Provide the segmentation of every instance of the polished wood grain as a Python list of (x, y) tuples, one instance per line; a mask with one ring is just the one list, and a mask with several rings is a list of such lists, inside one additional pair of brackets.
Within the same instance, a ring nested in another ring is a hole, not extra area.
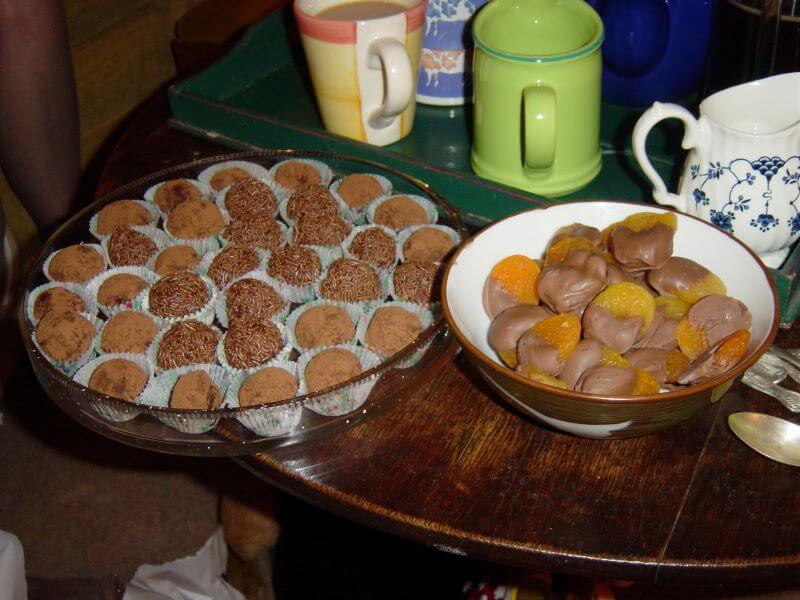
[[(739, 582), (788, 583), (800, 580), (800, 470), (767, 461), (744, 446), (729, 431), (726, 420), (731, 411), (752, 410), (792, 418), (779, 404), (738, 384), (721, 401), (674, 428), (648, 437), (615, 441), (592, 441), (557, 433), (506, 407), (461, 356), (446, 365), (423, 391), (399, 403), (395, 409), (339, 435), (247, 458), (243, 463), (262, 478), (299, 497), (354, 520), (449, 552), (462, 553), (492, 561), (547, 570), (655, 582), (719, 584)], [(160, 99), (137, 118), (109, 160), (97, 194), (156, 170), (203, 156), (226, 153), (229, 149), (167, 129), (165, 104)], [(781, 331), (777, 341), (784, 347), (800, 345), (797, 333)]]

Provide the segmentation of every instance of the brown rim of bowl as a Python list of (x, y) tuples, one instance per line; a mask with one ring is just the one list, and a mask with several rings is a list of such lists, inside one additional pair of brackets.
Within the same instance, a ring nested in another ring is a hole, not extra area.
[(697, 217), (674, 210), (668, 207), (645, 205), (639, 203), (605, 200), (587, 200), (556, 204), (552, 206), (560, 206), (593, 202), (641, 207), (645, 211), (649, 208), (657, 208), (696, 220), (717, 232), (725, 235), (745, 249), (760, 267), (770, 285), (773, 299), (774, 310), (771, 328), (764, 342), (746, 358), (729, 371), (698, 384), (677, 390), (656, 394), (637, 396), (610, 396), (580, 392), (558, 388), (535, 382), (492, 360), (470, 342), (456, 324), (451, 313), (446, 292), (451, 269), (464, 249), (471, 245), (478, 236), (506, 220), (514, 218), (527, 213), (548, 210), (551, 206), (533, 208), (510, 215), (494, 222), (465, 240), (449, 260), (442, 280), (440, 292), (444, 316), (459, 342), (467, 351), (478, 359), (483, 366), (495, 371), (535, 391), (546, 392), (576, 400), (587, 400), (599, 403), (615, 404), (620, 403), (649, 403), (683, 397), (712, 389), (739, 376), (754, 363), (773, 342), (778, 330), (780, 319), (780, 307), (775, 284), (766, 267), (757, 255), (746, 245), (730, 234)]
[(293, 157), (311, 157), (321, 159), (348, 161), (379, 169), (403, 180), (429, 195), (453, 222), (451, 226), (462, 236), (462, 244), (469, 232), (458, 214), (442, 195), (425, 182), (396, 169), (371, 160), (335, 152), (285, 149), (281, 150), (259, 150), (218, 155), (178, 164), (148, 174), (116, 188), (83, 208), (68, 219), (44, 242), (23, 277), (23, 292), (17, 304), (17, 319), (23, 334), (23, 343), (30, 357), (40, 357), (42, 366), (65, 385), (73, 386), (92, 404), (102, 401), (124, 408), (136, 408), (155, 414), (178, 414), (186, 416), (216, 416), (220, 418), (234, 418), (239, 415), (269, 408), (287, 407), (323, 398), (327, 394), (364, 382), (407, 359), (444, 329), (444, 318), (441, 314), (409, 345), (399, 352), (360, 374), (356, 377), (325, 389), (277, 402), (246, 407), (207, 409), (179, 409), (144, 405), (101, 394), (77, 383), (55, 367), (32, 343), (31, 336), (35, 329), (25, 316), (25, 304), (28, 292), (36, 287), (30, 284), (38, 274), (45, 259), (49, 254), (58, 238), (72, 226), (74, 222), (103, 206), (148, 183), (153, 183), (159, 178), (186, 170), (231, 160), (262, 159), (278, 160)]

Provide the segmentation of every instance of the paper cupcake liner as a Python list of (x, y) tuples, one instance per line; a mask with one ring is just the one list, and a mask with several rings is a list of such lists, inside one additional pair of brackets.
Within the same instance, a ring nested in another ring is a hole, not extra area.
[[(394, 287), (394, 273), (397, 267), (388, 273), (388, 295), (394, 300), (400, 302), (409, 302), (411, 303), (425, 306), (436, 312), (436, 308), (440, 305), (440, 301), (436, 300), (426, 303), (417, 302), (413, 300), (409, 300), (398, 296)], [(444, 263), (435, 263), (441, 271), (445, 267)], [(436, 281), (434, 281), (434, 289), (438, 289), (436, 286)]]
[(406, 261), (405, 253), (403, 249), (406, 242), (415, 232), (425, 228), (433, 228), (444, 232), (451, 237), (455, 244), (455, 245), (452, 251), (462, 242), (460, 235), (452, 228), (447, 226), (435, 224), (431, 224), (427, 225), (422, 225), (414, 226), (401, 230), (397, 236), (397, 254), (402, 262)]
[[(386, 301), (390, 295), (391, 285), (391, 276), (393, 272), (373, 268), (379, 277), (381, 288), (381, 297), (373, 300), (355, 303), (346, 303), (359, 307), (362, 312), (367, 312), (374, 307)], [(325, 267), (321, 276), (314, 285), (314, 295), (315, 299), (326, 300), (340, 302), (340, 300), (323, 298), (320, 290), (322, 282), (324, 281), (328, 274), (329, 267)]]
[[(155, 374), (157, 375), (170, 369), (159, 368), (157, 360), (158, 352), (162, 338), (169, 329), (169, 327), (164, 327), (159, 329), (157, 334), (145, 353), (145, 355), (153, 367)], [(223, 332), (217, 327), (212, 325), (211, 328), (217, 333), (219, 338), (221, 339)], [(185, 365), (188, 366), (196, 366), (194, 365)], [(183, 367), (175, 367), (179, 369)]]
[[(154, 208), (165, 222), (168, 214), (161, 210), (155, 202), (155, 197), (159, 188), (168, 181), (164, 181), (150, 187), (144, 194), (144, 199)], [(204, 199), (212, 199), (214, 194), (209, 185), (198, 180), (185, 178), (187, 182), (200, 191)]]
[[(267, 403), (258, 407), (249, 407), (237, 415), (236, 419), (247, 429), (258, 435), (270, 437), (286, 434), (296, 428), (301, 419), (303, 405), (299, 402), (274, 406)], [(297, 376), (297, 363), (281, 359), (275, 359), (258, 368), (242, 372), (232, 377), (225, 399), (225, 407), (230, 408), (240, 408), (238, 394), (241, 387), (250, 376), (268, 367), (278, 367), (289, 371), (298, 381), (298, 390), (296, 395), (300, 396), (306, 393), (304, 384)]]
[[(60, 248), (53, 251), (45, 260), (42, 267), (43, 273), (48, 280), (52, 282), (59, 282), (49, 274), (49, 266), (54, 256), (65, 248)], [(97, 251), (102, 258), (104, 264), (103, 271), (107, 270), (110, 267), (103, 248), (100, 244), (88, 243), (89, 244), (80, 243), (84, 245), (91, 247), (96, 251)], [(80, 285), (84, 284), (87, 282), (82, 282), (77, 284)], [(64, 284), (69, 282), (60, 282)]]
[(214, 175), (223, 170), (233, 168), (239, 168), (249, 173), (255, 178), (264, 181), (271, 181), (268, 169), (263, 166), (253, 162), (236, 160), (217, 163), (206, 168), (198, 174), (197, 179), (206, 185), (212, 190), (210, 183)]
[[(159, 254), (168, 248), (179, 246), (192, 246), (184, 241), (167, 236), (164, 246), (148, 260), (145, 266), (146, 268), (155, 273), (156, 269), (156, 264)], [(199, 261), (196, 266), (186, 270), (193, 272), (197, 272), (200, 264)], [(201, 262), (206, 253), (197, 251), (201, 258)], [(217, 243), (216, 248), (210, 251), (217, 251), (221, 246)], [(161, 276), (156, 273), (159, 278)]]
[[(271, 217), (276, 219), (279, 212), (279, 206), (281, 201), (279, 196), (279, 192), (275, 189), (275, 184), (269, 177), (263, 178), (256, 177), (256, 179), (269, 186), (276, 198), (276, 205), (274, 210), (270, 211), (263, 211)], [(214, 201), (221, 210), (228, 214), (230, 214), (226, 205), (225, 200), (228, 192), (231, 186), (230, 185), (218, 191), (214, 196)], [(230, 220), (233, 220), (232, 215)]]
[[(112, 268), (96, 276), (86, 285), (85, 289), (99, 309), (108, 317), (110, 317), (119, 312), (127, 310), (142, 310), (143, 297), (149, 288), (158, 278), (156, 274), (145, 267), (135, 266), (125, 266)], [(130, 301), (119, 305), (109, 307), (101, 304), (97, 298), (100, 288), (105, 281), (111, 277), (120, 274), (128, 274), (137, 276), (145, 280), (149, 285)]]
[[(213, 281), (208, 272), (214, 260), (227, 246), (225, 246), (214, 251), (206, 253), (202, 258), (197, 268), (197, 272), (202, 276), (206, 276)], [(251, 271), (259, 271), (265, 269), (267, 255), (267, 251), (257, 248), (253, 248), (259, 256), (259, 264)], [(235, 277), (228, 285), (237, 279), (239, 277)], [(219, 291), (223, 291), (218, 286), (217, 285)]]
[(382, 225), (370, 224), (354, 227), (350, 234), (345, 240), (342, 245), (343, 253), (345, 257), (357, 260), (363, 260), (350, 253), (350, 246), (358, 233), (374, 228), (380, 229), (391, 236), (395, 244), (395, 259), (391, 266), (385, 267), (374, 265), (370, 265), (380, 271), (393, 269), (398, 264), (400, 255), (397, 245), (397, 241), (398, 237), (395, 231)]
[(199, 275), (206, 285), (209, 295), (209, 299), (203, 307), (197, 311), (180, 317), (163, 317), (153, 314), (150, 309), (149, 300), (149, 292), (152, 287), (152, 285), (142, 292), (141, 309), (153, 316), (157, 326), (161, 329), (169, 326), (179, 321), (190, 320), (197, 320), (209, 325), (213, 323), (214, 319), (214, 309), (218, 292), (217, 288), (211, 279), (207, 276)]
[[(221, 390), (221, 406), (223, 406), (230, 381), (230, 374), (223, 368), (218, 365), (210, 364), (199, 364), (180, 367), (163, 371), (155, 377), (151, 381), (140, 397), (140, 403), (149, 406), (163, 408), (169, 408), (172, 391), (177, 381), (182, 375), (199, 370), (207, 373), (215, 385)], [(197, 412), (193, 409), (183, 409), (171, 408), (170, 412), (156, 413), (156, 418), (164, 424), (184, 433), (197, 434), (205, 433), (214, 427), (220, 418), (214, 409), (202, 412)]]
[[(331, 184), (329, 188), (334, 197), (337, 199), (347, 212), (349, 216), (348, 219), (355, 223), (363, 223), (366, 219), (366, 209), (369, 204), (357, 209), (349, 207), (339, 193), (339, 187), (346, 176), (337, 179)], [(389, 196), (392, 192), (392, 183), (385, 177), (371, 173), (361, 173), (359, 174), (370, 176), (376, 180), (383, 190), (383, 194), (377, 198), (374, 199), (370, 202)]]
[[(288, 243), (288, 237), (289, 231), (286, 225), (279, 220), (276, 221), (281, 231), (281, 238), (278, 246)], [(221, 248), (234, 243), (225, 238), (223, 234), (217, 235)], [(266, 252), (270, 251), (262, 248)]]
[[(288, 203), (293, 192), (292, 192), (287, 196), (282, 198), (279, 202), (278, 212), (282, 220), (290, 226), (294, 226), (297, 220), (291, 219), (288, 215)], [(333, 197), (338, 207), (338, 216), (344, 220), (350, 222), (352, 225), (352, 219), (351, 212), (346, 205), (343, 204), (340, 199), (335, 196)]]
[[(385, 360), (391, 357), (378, 349), (367, 344), (366, 339), (366, 335), (369, 325), (377, 310), (384, 307), (398, 307), (414, 314), (419, 318), (422, 325), (423, 330), (430, 326), (435, 320), (434, 314), (432, 310), (425, 306), (402, 301), (390, 301), (377, 306), (362, 316), (357, 327), (357, 341), (362, 345), (370, 350)], [(421, 347), (408, 358), (398, 363), (395, 368), (407, 368), (416, 364), (430, 345), (430, 341)]]
[(275, 163), (269, 170), (269, 177), (278, 193), (280, 200), (290, 195), (294, 191), (279, 184), (275, 178), (275, 174), (281, 165), (290, 162), (298, 162), (310, 165), (318, 171), (321, 180), (320, 183), (327, 187), (333, 178), (333, 174), (329, 166), (322, 162), (317, 160), (301, 158), (292, 158)]
[(236, 282), (245, 279), (255, 279), (263, 282), (269, 285), (284, 299), (285, 303), (284, 308), (270, 317), (271, 320), (282, 323), (285, 322), (287, 315), (289, 314), (291, 302), (279, 291), (278, 287), (279, 283), (262, 270), (254, 270), (246, 273), (232, 280), (228, 286), (218, 294), (217, 300), (215, 306), (215, 312), (217, 320), (223, 328), (228, 328), (229, 322), (227, 308), (227, 293), (231, 286)]
[[(101, 344), (103, 332), (111, 319), (109, 318), (108, 320), (103, 322), (96, 336), (95, 345), (95, 349), (97, 356), (102, 356), (108, 354), (113, 354), (113, 352), (105, 352), (102, 348)], [(142, 314), (152, 319), (154, 319), (152, 315), (141, 310), (129, 310), (129, 312), (134, 312)], [(147, 347), (143, 352), (139, 353), (131, 352), (125, 353), (142, 356), (147, 356)], [(161, 331), (156, 323), (156, 338)]]
[(224, 344), (228, 332), (224, 333), (217, 346), (217, 359), (219, 363), (232, 374), (237, 375), (243, 372), (260, 368), (271, 361), (276, 359), (283, 360), (288, 360), (292, 350), (291, 344), (288, 340), (288, 333), (285, 325), (277, 321), (272, 321), (278, 328), (281, 334), (284, 344), (277, 354), (261, 365), (244, 369), (237, 368), (229, 364), (225, 355)]
[[(298, 320), (304, 313), (313, 308), (321, 306), (334, 306), (339, 307), (345, 310), (351, 319), (355, 330), (360, 320), (364, 314), (360, 306), (337, 301), (325, 300), (316, 300), (300, 306), (293, 310), (286, 321), (290, 344), (300, 353), (313, 349), (302, 345), (297, 339), (295, 330)], [(355, 343), (358, 335), (354, 332), (353, 337), (342, 343)]]
[(422, 196), (409, 194), (400, 194), (378, 198), (367, 205), (366, 210), (367, 221), (372, 224), (375, 224), (375, 213), (382, 203), (393, 198), (400, 196), (404, 196), (409, 198), (415, 202), (423, 208), (428, 218), (428, 224), (435, 224), (438, 219), (438, 212), (435, 205), (428, 199)]
[[(325, 416), (341, 416), (357, 410), (365, 402), (381, 374), (374, 374), (367, 379), (330, 392), (323, 392), (307, 400), (305, 404), (308, 409)], [(305, 369), (312, 358), (323, 351), (332, 348), (338, 348), (348, 350), (354, 353), (360, 361), (362, 366), (362, 372), (373, 368), (380, 364), (381, 360), (379, 356), (367, 349), (351, 344), (341, 344), (339, 345), (319, 348), (303, 353), (297, 361), (297, 366), (299, 377), (307, 390), (307, 385), (305, 381)]]
[[(148, 381), (141, 395), (132, 401), (119, 400), (115, 402), (102, 398), (90, 404), (93, 410), (102, 417), (108, 420), (116, 422), (124, 422), (132, 419), (142, 412), (138, 403), (140, 398), (151, 382), (153, 377), (153, 367), (144, 355), (124, 353), (110, 353), (98, 357), (89, 362), (78, 371), (73, 378), (76, 383), (88, 388), (90, 379), (96, 368), (107, 361), (114, 359), (124, 359), (133, 362), (145, 371), (148, 377)], [(121, 403), (125, 403), (124, 407)]]
[(95, 316), (85, 313), (78, 313), (91, 322), (95, 329), (95, 335), (87, 350), (80, 356), (76, 359), (65, 361), (59, 361), (52, 358), (44, 352), (38, 342), (35, 328), (31, 333), (32, 340), (35, 346), (45, 359), (58, 370), (68, 376), (71, 377), (82, 367), (94, 357), (96, 352), (95, 343), (97, 339), (97, 333), (103, 328), (103, 321)]
[(337, 259), (342, 257), (342, 252), (340, 247), (332, 247), (304, 246), (315, 251), (319, 257), (322, 268), (322, 272), (316, 281), (306, 286), (295, 286), (273, 277), (268, 274), (268, 265), (271, 252), (267, 254), (266, 264), (268, 281), (278, 293), (282, 295), (288, 302), (297, 303), (303, 303), (310, 302), (318, 298), (316, 294), (316, 285), (329, 265)]
[(65, 289), (79, 296), (83, 301), (87, 309), (81, 312), (97, 318), (99, 308), (93, 297), (89, 292), (86, 285), (79, 284), (68, 282), (48, 282), (35, 288), (27, 295), (25, 307), (25, 315), (29, 321), (34, 327), (38, 325), (39, 320), (34, 316), (34, 309), (37, 298), (43, 292), (53, 288), (60, 287)]
[[(139, 200), (131, 200), (145, 207), (152, 216), (152, 221), (146, 226), (156, 227), (161, 214), (156, 205), (147, 201)], [(99, 211), (93, 215), (89, 223), (89, 231), (91, 235), (101, 242), (111, 235), (109, 234), (101, 234), (97, 232), (97, 227), (99, 212)]]
[(141, 266), (143, 267), (161, 251), (169, 241), (167, 234), (162, 230), (152, 226), (134, 226), (129, 228), (145, 235), (153, 241), (157, 248), (155, 252), (148, 259), (144, 265), (115, 265), (110, 258), (108, 251), (108, 243), (111, 236), (105, 237), (101, 243), (104, 258), (109, 268), (129, 266)]

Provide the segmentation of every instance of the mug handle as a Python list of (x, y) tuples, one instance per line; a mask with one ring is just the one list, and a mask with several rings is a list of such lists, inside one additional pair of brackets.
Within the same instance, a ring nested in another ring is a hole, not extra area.
[(552, 88), (547, 86), (531, 86), (523, 90), (523, 147), (525, 167), (538, 170), (547, 169), (553, 166), (555, 149), (555, 119), (556, 113), (555, 94)]
[(411, 101), (413, 93), (413, 76), (410, 59), (404, 45), (397, 40), (390, 38), (381, 38), (371, 43), (368, 50), (368, 68), (376, 70), (383, 70), (384, 92), (384, 99), (382, 104), (370, 114), (369, 121), (370, 126), (377, 128), (387, 127), (395, 117), (404, 111)]
[(633, 151), (636, 159), (644, 173), (653, 185), (653, 190), (652, 194), (657, 203), (674, 207), (681, 211), (687, 212), (687, 201), (679, 195), (668, 192), (665, 183), (653, 167), (646, 154), (646, 138), (652, 128), (660, 121), (669, 118), (677, 118), (685, 124), (685, 132), (682, 142), (682, 148), (688, 150), (696, 147), (700, 144), (701, 129), (697, 119), (686, 109), (676, 104), (655, 102), (652, 106), (641, 115), (634, 128), (632, 138)]

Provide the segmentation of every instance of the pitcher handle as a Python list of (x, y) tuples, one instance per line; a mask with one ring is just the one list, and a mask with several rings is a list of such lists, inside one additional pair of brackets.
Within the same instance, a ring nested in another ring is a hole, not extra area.
[(553, 166), (555, 150), (555, 119), (556, 115), (555, 96), (553, 89), (546, 86), (533, 86), (524, 89), (523, 94), (523, 151), (525, 167), (538, 170), (548, 169)]
[(646, 139), (651, 129), (660, 121), (669, 118), (677, 118), (685, 124), (685, 132), (682, 142), (682, 148), (687, 150), (697, 147), (700, 142), (701, 129), (697, 120), (687, 109), (675, 104), (654, 102), (653, 106), (644, 112), (637, 122), (633, 130), (632, 143), (635, 157), (644, 173), (653, 185), (653, 197), (657, 203), (674, 207), (681, 211), (687, 212), (688, 202), (679, 195), (668, 192), (664, 182), (652, 165), (646, 154)]
[(384, 90), (384, 99), (382, 104), (374, 110), (370, 116), (370, 125), (376, 128), (385, 127), (392, 123), (394, 117), (403, 112), (409, 104), (412, 98), (414, 90), (414, 82), (410, 59), (404, 45), (394, 38), (381, 38), (371, 43), (368, 53), (368, 68), (378, 70), (383, 70)]

